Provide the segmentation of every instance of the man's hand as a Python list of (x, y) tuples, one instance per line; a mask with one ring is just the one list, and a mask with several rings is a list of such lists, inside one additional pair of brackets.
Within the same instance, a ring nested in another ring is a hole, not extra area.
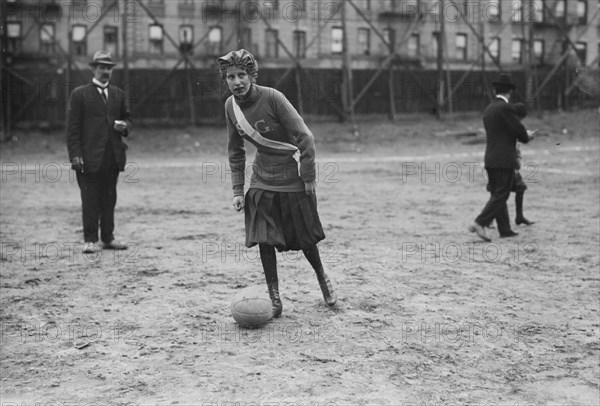
[(308, 196), (309, 195), (315, 194), (316, 188), (316, 182), (314, 181), (310, 182), (305, 182), (305, 192)]
[(71, 168), (76, 171), (79, 172), (83, 173), (83, 159), (80, 157), (74, 157), (71, 162)]
[(527, 130), (527, 133), (529, 137), (529, 141), (535, 139), (535, 135), (538, 131), (538, 129), (533, 129), (535, 130)]
[(240, 195), (233, 197), (233, 203), (232, 203), (235, 210), (239, 212), (239, 211), (243, 211), (244, 207), (244, 197)]
[(126, 122), (122, 120), (115, 120), (114, 125), (114, 129), (119, 132), (125, 132), (127, 129), (127, 122)]

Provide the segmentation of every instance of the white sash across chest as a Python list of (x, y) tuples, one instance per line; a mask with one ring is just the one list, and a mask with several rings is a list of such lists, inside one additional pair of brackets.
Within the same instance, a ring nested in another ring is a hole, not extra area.
[(258, 144), (269, 148), (281, 150), (294, 151), (293, 157), (296, 161), (298, 165), (298, 172), (300, 175), (300, 152), (298, 148), (292, 144), (269, 139), (264, 137), (255, 129), (251, 126), (240, 108), (234, 100), (232, 100), (232, 105), (238, 128), (240, 129), (254, 141)]

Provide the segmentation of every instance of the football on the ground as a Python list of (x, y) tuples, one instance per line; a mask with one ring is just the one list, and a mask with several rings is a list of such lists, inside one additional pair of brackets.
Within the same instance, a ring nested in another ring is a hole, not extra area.
[(257, 287), (251, 287), (244, 289), (235, 295), (231, 303), (231, 312), (234, 319), (240, 326), (248, 328), (256, 328), (263, 325), (272, 319), (273, 313), (272, 303), (265, 289), (261, 289)]

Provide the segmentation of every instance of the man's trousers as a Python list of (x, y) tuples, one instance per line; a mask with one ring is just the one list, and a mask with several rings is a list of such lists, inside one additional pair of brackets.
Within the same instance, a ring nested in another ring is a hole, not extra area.
[(490, 198), (480, 214), (475, 220), (479, 225), (484, 226), (489, 225), (494, 218), (497, 224), (499, 233), (501, 236), (509, 234), (511, 231), (510, 222), (508, 213), (507, 202), (514, 182), (515, 170), (507, 168), (486, 168), (490, 193)]

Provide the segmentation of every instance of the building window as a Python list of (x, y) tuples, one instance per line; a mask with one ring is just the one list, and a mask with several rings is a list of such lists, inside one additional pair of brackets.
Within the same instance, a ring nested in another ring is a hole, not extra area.
[(522, 62), (522, 40), (518, 38), (512, 40), (512, 44), (511, 51), (512, 62), (516, 64), (521, 64)]
[[(471, 22), (478, 21), (478, 14), (480, 14), (480, 10), (487, 4), (490, 4), (490, 0), (486, 2), (479, 2), (475, 0), (463, 0), (462, 15), (461, 19), (470, 21)], [(456, 8), (458, 8), (458, 1), (455, 1), (456, 5)], [(497, 13), (497, 9), (493, 11)], [(449, 3), (452, 4), (452, 2)]]
[[(148, 8), (152, 13), (155, 17), (164, 17), (165, 15), (165, 1), (163, 0), (147, 0), (147, 4)], [(138, 9), (133, 9), (136, 10)]]
[(331, 50), (332, 54), (341, 54), (343, 51), (343, 39), (344, 33), (342, 28), (338, 27), (333, 27), (331, 31)]
[(545, 41), (541, 39), (535, 39), (533, 43), (533, 50), (535, 62), (538, 64), (542, 64), (544, 63), (545, 51)]
[(383, 30), (383, 36), (387, 43), (389, 47), (393, 50), (395, 50), (396, 33), (394, 29), (388, 27)]
[(13, 54), (17, 54), (20, 50), (21, 40), (21, 22), (8, 22), (7, 25), (6, 36), (7, 34), (7, 53)]
[(161, 25), (155, 24), (149, 25), (149, 52), (152, 54), (159, 54), (159, 55), (163, 53), (163, 30)]
[(565, 4), (566, 0), (557, 0), (555, 6), (554, 14), (555, 18), (560, 20), (564, 20), (565, 16)]
[(439, 32), (433, 32), (432, 35), (432, 43), (431, 41), (432, 49), (431, 47), (433, 56), (435, 58), (439, 57), (438, 56), (438, 52), (440, 40), (440, 36)]
[(72, 45), (73, 53), (78, 56), (83, 56), (87, 55), (87, 27), (83, 25), (73, 25), (72, 30)]
[(420, 56), (420, 38), (419, 34), (411, 34), (408, 40), (408, 45), (407, 43), (408, 51), (408, 56), (414, 58), (419, 58)]
[(103, 49), (109, 52), (114, 56), (118, 55), (118, 28), (114, 26), (105, 26), (103, 34), (104, 40)]
[(529, 10), (528, 11), (529, 16), (526, 16), (530, 22), (532, 18), (534, 22), (543, 22), (544, 20), (544, 7), (543, 0), (533, 0), (529, 8), (533, 8)]
[(523, 19), (523, 5), (522, 0), (513, 0), (512, 3), (512, 21), (515, 22), (521, 22)]
[(587, 43), (583, 42), (576, 42), (575, 44), (577, 56), (583, 66), (586, 66), (587, 60)]
[(192, 53), (193, 49), (194, 37), (194, 27), (191, 25), (181, 25), (179, 28), (179, 38), (180, 48), (181, 52), (186, 53)]
[(501, 5), (500, 0), (490, 0), (487, 6), (483, 6), (485, 11), (485, 16), (489, 22), (500, 22), (501, 20)]
[(294, 53), (297, 58), (302, 59), (306, 57), (306, 31), (295, 30), (293, 33), (294, 49)]
[(78, 1), (72, 1), (72, 7), (77, 11), (81, 11), (87, 8), (88, 4), (88, 0), (82, 0)]
[(498, 61), (499, 61), (500, 57), (500, 39), (499, 37), (496, 37), (492, 38), (491, 42), (488, 48), (491, 55)]
[(54, 24), (42, 24), (40, 27), (40, 52), (43, 54), (54, 54), (55, 32), (55, 28)]
[(277, 0), (266, 0), (262, 2), (263, 10), (262, 8), (263, 16), (263, 17), (271, 21), (276, 17), (277, 17), (279, 10), (279, 1)]
[(266, 49), (265, 56), (269, 57), (278, 58), (278, 30), (268, 29), (266, 31)]
[(222, 28), (218, 26), (214, 26), (209, 28), (207, 44), (207, 51), (209, 55), (216, 55), (221, 53), (222, 47)]
[(193, 0), (179, 0), (178, 9), (177, 7), (178, 17), (190, 17), (194, 15), (195, 10), (195, 6), (193, 2)]
[(459, 33), (461, 34), (456, 34), (455, 43), (456, 51), (456, 55), (457, 59), (465, 61), (466, 59), (467, 61), (467, 34), (465, 34)]
[(359, 28), (358, 31), (358, 51), (360, 55), (370, 55), (370, 30), (367, 28)]
[(577, 7), (577, 12), (578, 24), (583, 25), (587, 24), (587, 1), (585, 0), (578, 0)]

